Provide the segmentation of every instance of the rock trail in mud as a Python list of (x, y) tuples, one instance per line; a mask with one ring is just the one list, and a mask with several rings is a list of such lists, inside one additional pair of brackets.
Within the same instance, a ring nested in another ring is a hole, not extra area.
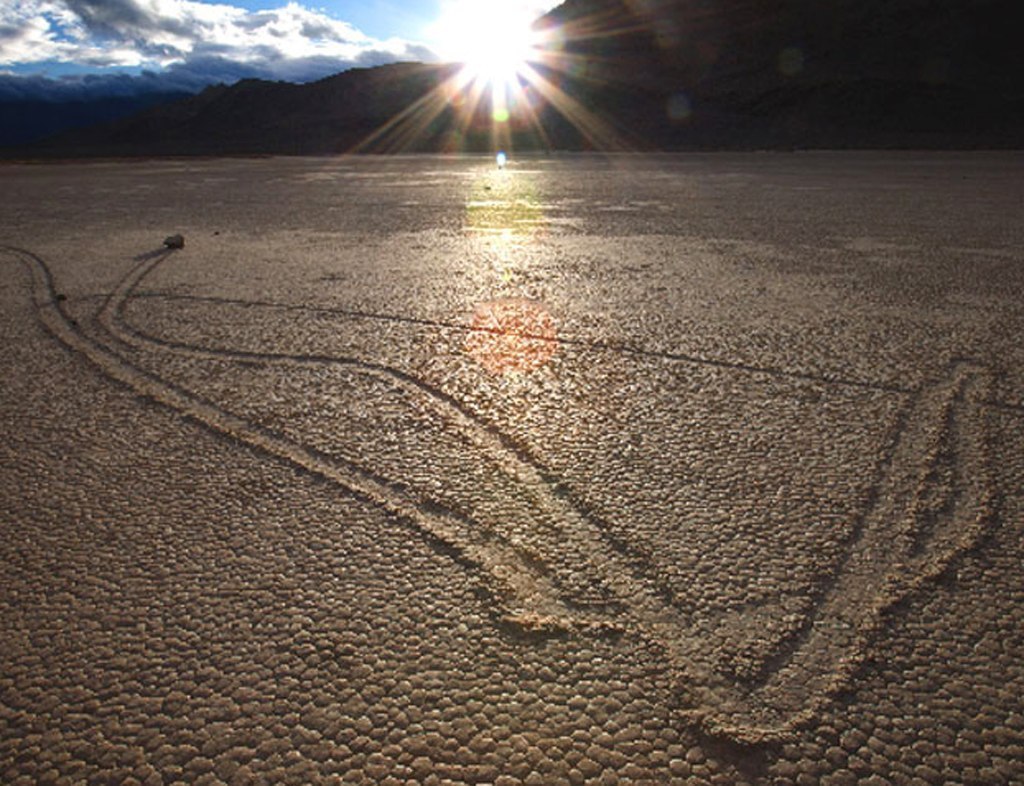
[[(955, 361), (944, 376), (914, 394), (881, 461), (873, 501), (855, 526), (841, 563), (769, 655), (742, 675), (726, 669), (707, 645), (708, 620), (692, 620), (675, 607), (657, 577), (646, 574), (640, 555), (559, 488), (558, 480), (523, 448), (440, 389), (402, 370), (359, 358), (234, 351), (225, 347), (205, 347), (143, 333), (125, 320), (125, 306), (137, 287), (171, 252), (144, 260), (127, 274), (103, 304), (90, 331), (72, 321), (45, 261), (27, 250), (6, 249), (29, 267), (33, 278), (33, 298), (41, 320), (53, 336), (108, 377), (228, 438), (323, 478), (415, 527), (439, 548), (484, 578), (497, 616), (519, 634), (611, 632), (641, 636), (662, 649), (683, 693), (683, 716), (712, 734), (748, 744), (784, 738), (815, 714), (853, 675), (888, 611), (977, 545), (993, 520), (994, 489), (987, 452), (986, 410), (992, 399), (990, 373), (970, 360)], [(482, 521), (435, 498), (428, 489), (411, 487), (378, 468), (259, 425), (161, 373), (158, 364), (146, 361), (169, 353), (191, 362), (262, 363), (299, 369), (326, 368), (360, 379), (384, 379), (435, 412), (466, 446), (518, 488), (525, 503), (514, 510), (529, 521)], [(720, 628), (745, 625), (744, 611), (714, 620)], [(542, 551), (518, 535), (528, 529), (544, 533)], [(598, 601), (581, 597), (587, 588), (597, 588)]]

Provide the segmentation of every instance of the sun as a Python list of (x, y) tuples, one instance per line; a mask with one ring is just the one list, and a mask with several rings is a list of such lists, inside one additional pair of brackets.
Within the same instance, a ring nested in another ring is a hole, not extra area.
[(520, 80), (531, 63), (539, 60), (542, 35), (532, 27), (538, 15), (536, 4), (519, 0), (448, 0), (442, 4), (441, 15), (430, 31), (442, 60), (463, 64), (461, 81), (490, 90), (496, 108), (518, 89)]
[[(417, 149), (421, 137), (441, 135), (445, 151), (479, 149), (488, 134), (492, 153), (509, 150), (526, 140), (550, 150), (548, 122), (569, 123), (594, 150), (632, 150), (622, 124), (591, 109), (572, 93), (580, 77), (589, 70), (588, 58), (574, 53), (573, 42), (585, 41), (597, 35), (602, 38), (603, 11), (566, 21), (557, 14), (545, 17), (560, 0), (436, 0), (440, 8), (435, 21), (421, 29), (419, 39), (446, 67), (438, 71), (444, 78), (432, 89), (379, 126), (354, 148), (360, 151)], [(498, 157), (499, 169), (508, 160)]]

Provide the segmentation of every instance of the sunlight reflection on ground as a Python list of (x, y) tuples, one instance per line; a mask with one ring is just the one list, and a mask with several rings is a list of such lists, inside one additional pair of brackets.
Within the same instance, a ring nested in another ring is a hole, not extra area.
[(471, 330), (465, 342), (465, 351), (491, 373), (499, 374), (531, 372), (543, 366), (553, 357), (557, 342), (557, 335), (554, 320), (544, 303), (523, 298), (510, 298), (481, 303), (472, 316)]

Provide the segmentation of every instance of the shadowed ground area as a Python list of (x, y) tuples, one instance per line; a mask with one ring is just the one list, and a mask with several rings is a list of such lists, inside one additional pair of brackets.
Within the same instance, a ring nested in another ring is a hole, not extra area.
[[(1024, 510), (1024, 249), (1024, 160), (1017, 154), (818, 153), (516, 158), (500, 171), (490, 159), (429, 157), (155, 161), (3, 166), (0, 199), (0, 390), (0, 780), (6, 783), (757, 784), (1014, 784), (1024, 779)], [(161, 239), (180, 231), (186, 247), (167, 250)]]

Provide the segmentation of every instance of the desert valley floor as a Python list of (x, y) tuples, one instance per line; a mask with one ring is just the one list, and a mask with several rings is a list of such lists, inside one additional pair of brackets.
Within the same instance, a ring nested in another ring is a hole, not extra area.
[[(849, 153), (512, 157), (504, 170), (488, 158), (430, 157), (120, 161), (0, 165), (0, 781), (6, 784), (820, 784), (1024, 784), (1024, 157), (1014, 153)], [(180, 232), (184, 249), (161, 245)]]

